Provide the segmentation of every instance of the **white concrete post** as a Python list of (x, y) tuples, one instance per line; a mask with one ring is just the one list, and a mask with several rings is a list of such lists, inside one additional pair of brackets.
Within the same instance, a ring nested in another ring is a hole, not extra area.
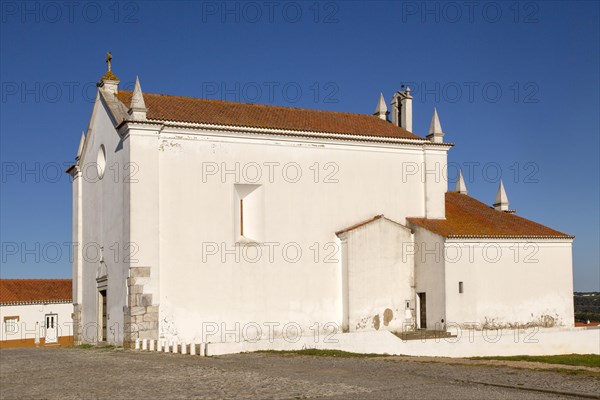
[(190, 344), (190, 355), (196, 355), (196, 345), (195, 341), (192, 341)]
[(208, 344), (204, 343), (201, 343), (200, 346), (200, 356), (205, 356), (207, 355), (207, 351)]
[(155, 340), (151, 339), (149, 342), (149, 351), (155, 351)]
[(187, 346), (186, 342), (182, 342), (181, 347), (181, 354), (185, 355), (187, 352)]
[(148, 349), (147, 345), (148, 347), (147, 339), (143, 339), (142, 342), (142, 350), (144, 350), (144, 351)]
[(172, 344), (172, 353), (175, 353), (176, 355), (178, 348), (177, 341), (173, 341)]
[(169, 341), (165, 339), (163, 341), (163, 352), (169, 352)]
[(135, 350), (139, 350), (140, 348), (140, 343), (139, 339), (136, 339), (135, 342), (134, 348)]
[(39, 322), (36, 322), (35, 327), (35, 336), (34, 343), (37, 345), (41, 344), (40, 343), (40, 326)]

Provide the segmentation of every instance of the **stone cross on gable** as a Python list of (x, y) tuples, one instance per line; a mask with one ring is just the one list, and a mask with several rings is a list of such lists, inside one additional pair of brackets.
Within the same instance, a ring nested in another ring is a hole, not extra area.
[(107, 64), (107, 71), (111, 71), (111, 64), (112, 56), (111, 52), (107, 52), (106, 62)]

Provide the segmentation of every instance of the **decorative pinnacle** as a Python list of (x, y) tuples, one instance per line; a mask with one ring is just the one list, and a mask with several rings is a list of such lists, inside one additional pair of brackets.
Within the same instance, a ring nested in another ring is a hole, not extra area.
[(465, 182), (463, 178), (462, 172), (463, 171), (459, 170), (459, 175), (458, 180), (456, 183), (455, 192), (467, 195), (468, 193), (467, 188)]
[(443, 133), (436, 108), (434, 108), (434, 112), (430, 125), (429, 130), (429, 134), (443, 134)]
[(389, 114), (385, 100), (383, 95), (381, 92), (380, 96), (374, 115), (375, 115), (384, 120), (387, 120), (387, 115)]
[(136, 80), (130, 106), (128, 113), (134, 121), (143, 121), (147, 120), (147, 110), (144, 99), (139, 79), (136, 75)]
[(501, 211), (508, 211), (509, 209), (509, 202), (503, 183), (501, 179), (500, 182), (497, 194), (493, 205), (496, 210)]
[(136, 76), (136, 80), (133, 93), (132, 96), (131, 105), (131, 109), (135, 110), (139, 110), (146, 109), (145, 102), (144, 100), (142, 91), (138, 76)]

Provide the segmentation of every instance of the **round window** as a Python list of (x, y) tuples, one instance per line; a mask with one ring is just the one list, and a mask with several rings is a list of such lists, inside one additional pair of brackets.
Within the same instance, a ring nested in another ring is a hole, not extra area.
[(97, 160), (97, 166), (98, 178), (101, 179), (103, 177), (106, 165), (106, 154), (104, 145), (101, 145), (98, 151)]

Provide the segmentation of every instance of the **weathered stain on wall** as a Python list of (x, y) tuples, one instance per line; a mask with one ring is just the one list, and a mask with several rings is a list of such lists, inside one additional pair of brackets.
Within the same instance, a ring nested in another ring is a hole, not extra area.
[(177, 142), (168, 140), (162, 140), (159, 146), (159, 151), (172, 150), (181, 150), (181, 144)]
[(558, 314), (551, 315), (545, 314), (536, 317), (532, 314), (532, 320), (525, 322), (510, 322), (498, 320), (497, 318), (485, 316), (483, 323), (479, 327), (477, 326), (474, 328), (487, 329), (522, 329), (536, 327), (550, 328), (565, 325)]
[(379, 330), (380, 326), (380, 319), (379, 314), (378, 314), (373, 317), (373, 326), (375, 330)]
[(392, 320), (394, 315), (393, 311), (389, 308), (386, 308), (383, 314), (383, 322), (385, 326), (388, 326), (389, 324)]

